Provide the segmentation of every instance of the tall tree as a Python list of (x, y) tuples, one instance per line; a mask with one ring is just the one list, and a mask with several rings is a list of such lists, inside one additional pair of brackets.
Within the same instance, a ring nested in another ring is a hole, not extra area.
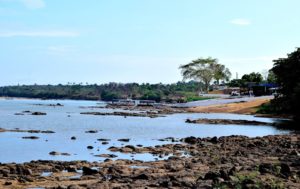
[(230, 80), (229, 79), (231, 75), (230, 71), (224, 65), (218, 64), (218, 60), (210, 57), (207, 58), (201, 58), (194, 60), (187, 64), (183, 65), (182, 65), (178, 68), (181, 69), (181, 72), (184, 80), (189, 79), (193, 79), (204, 83), (205, 87), (205, 90), (208, 91), (209, 89), (210, 84), (213, 79), (216, 79), (218, 84), (221, 79), (228, 80)]
[(263, 76), (259, 73), (251, 72), (253, 73), (243, 75), (242, 77), (242, 81), (243, 80), (246, 82), (254, 82), (258, 83), (262, 82), (263, 78)]
[(231, 73), (228, 68), (224, 67), (226, 66), (221, 64), (216, 63), (214, 66), (214, 78), (216, 79), (218, 86), (221, 79), (222, 80), (229, 81), (230, 77), (231, 77)]
[(300, 113), (299, 109), (300, 105), (300, 69), (300, 48), (298, 48), (298, 49), (290, 54), (289, 53), (287, 58), (281, 58), (277, 60), (274, 60), (274, 65), (272, 69), (271, 70), (275, 75), (276, 76), (276, 80), (281, 87), (281, 96), (277, 99), (275, 99), (275, 105), (280, 108), (283, 113), (289, 113), (293, 114), (295, 119), (298, 121), (300, 120)]

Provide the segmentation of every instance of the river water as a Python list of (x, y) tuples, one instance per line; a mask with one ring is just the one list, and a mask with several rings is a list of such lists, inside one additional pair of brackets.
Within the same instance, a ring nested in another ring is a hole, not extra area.
[[(34, 160), (62, 160), (66, 161), (77, 160), (102, 161), (106, 159), (94, 156), (100, 154), (112, 153), (107, 150), (110, 146), (134, 145), (141, 144), (144, 146), (152, 146), (167, 143), (157, 140), (168, 137), (181, 138), (190, 136), (201, 137), (225, 136), (234, 135), (245, 135), (251, 137), (289, 133), (289, 131), (280, 130), (274, 127), (269, 126), (233, 125), (219, 125), (189, 124), (184, 122), (188, 118), (193, 119), (202, 118), (225, 119), (236, 119), (253, 120), (267, 122), (273, 122), (278, 120), (269, 118), (259, 118), (249, 115), (223, 114), (175, 114), (164, 117), (153, 118), (137, 117), (105, 116), (83, 115), (79, 112), (96, 111), (110, 112), (114, 110), (99, 108), (89, 108), (92, 106), (105, 106), (103, 102), (90, 101), (58, 100), (40, 100), (0, 99), (0, 128), (9, 129), (36, 130), (50, 130), (56, 132), (51, 134), (41, 133), (9, 132), (0, 132), (0, 163), (15, 162), (19, 163)], [(157, 158), (149, 154), (139, 154), (135, 155), (127, 154), (115, 153), (118, 157), (116, 158), (137, 159), (148, 161)], [(21, 115), (15, 115), (15, 113), (20, 113), (26, 110), (44, 112), (48, 115), (35, 116), (29, 114)], [(71, 156), (53, 156), (48, 153), (52, 151), (63, 152), (69, 153)], [(111, 140), (108, 145), (103, 145), (96, 139), (103, 138)], [(35, 140), (27, 139), (22, 139), (26, 136), (36, 136), (40, 138)], [(118, 139), (129, 138), (131, 142), (119, 142)], [(89, 130), (99, 130), (99, 133), (85, 133)], [(49, 104), (57, 104), (58, 102), (64, 106), (46, 106)], [(72, 135), (76, 137), (76, 140), (71, 140)], [(93, 149), (87, 149), (87, 146), (93, 146)]]

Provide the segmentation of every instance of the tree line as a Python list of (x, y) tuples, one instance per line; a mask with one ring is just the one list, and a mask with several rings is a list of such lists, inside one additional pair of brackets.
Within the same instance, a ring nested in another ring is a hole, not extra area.
[(55, 85), (28, 85), (8, 86), (0, 87), (0, 96), (11, 97), (25, 97), (30, 98), (53, 99), (65, 99), (88, 100), (100, 100), (109, 101), (115, 99), (128, 98), (135, 99), (154, 100), (158, 102), (162, 101), (171, 102), (183, 102), (191, 100), (198, 96), (197, 91), (199, 91), (203, 84), (199, 82), (191, 81), (189, 82), (179, 82), (172, 84), (155, 84), (143, 83), (145, 84), (131, 83), (124, 84), (122, 83), (111, 83), (99, 85), (96, 84), (92, 85), (72, 84), (62, 85), (63, 84)]

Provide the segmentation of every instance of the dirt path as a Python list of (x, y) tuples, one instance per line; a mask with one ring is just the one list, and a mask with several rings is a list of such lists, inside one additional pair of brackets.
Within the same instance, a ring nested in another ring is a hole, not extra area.
[(257, 99), (249, 101), (243, 102), (245, 101), (232, 103), (226, 104), (222, 104), (203, 106), (201, 106), (189, 108), (186, 109), (190, 112), (203, 113), (229, 113), (248, 114), (252, 114), (256, 113), (258, 107), (264, 103), (271, 101), (270, 100), (270, 98), (259, 98), (261, 99)]

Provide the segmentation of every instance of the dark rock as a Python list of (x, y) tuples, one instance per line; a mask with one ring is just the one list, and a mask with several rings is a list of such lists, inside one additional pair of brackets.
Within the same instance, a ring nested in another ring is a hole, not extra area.
[(90, 130), (88, 131), (84, 132), (86, 133), (98, 133), (98, 131), (96, 130)]
[(91, 146), (87, 146), (87, 149), (93, 149), (95, 147)]
[(41, 131), (41, 133), (45, 133), (49, 134), (56, 133), (53, 131), (47, 130), (45, 131)]
[(118, 141), (123, 142), (129, 142), (131, 140), (129, 139), (118, 139)]
[(221, 174), (213, 172), (209, 172), (205, 174), (204, 179), (205, 180), (213, 180), (221, 176), (219, 175)]
[(96, 140), (100, 141), (104, 141), (105, 142), (110, 141), (110, 139), (107, 139), (101, 138)]
[(214, 137), (209, 141), (214, 144), (218, 143), (218, 138), (216, 137)]
[(7, 181), (3, 184), (7, 186), (9, 185), (12, 185), (12, 182), (8, 181)]
[(89, 168), (89, 167), (84, 166), (82, 169), (83, 173), (83, 175), (94, 175), (99, 173), (97, 170)]
[(262, 174), (269, 173), (273, 173), (274, 172), (274, 168), (272, 164), (268, 163), (263, 163), (259, 165), (259, 172)]
[(77, 137), (73, 136), (72, 135), (71, 140), (76, 140), (76, 138)]
[(198, 141), (196, 137), (190, 136), (192, 137), (188, 137), (184, 139), (184, 142), (190, 144), (196, 144)]
[(149, 176), (145, 174), (140, 174), (140, 175), (133, 177), (133, 179), (138, 180), (149, 180)]
[(68, 166), (67, 168), (66, 166), (66, 170), (69, 172), (77, 172), (76, 167), (72, 166)]
[(289, 166), (290, 165), (288, 165), (284, 163), (283, 163), (279, 166), (281, 167), (280, 172), (281, 174), (287, 177), (291, 176), (291, 170)]
[(61, 155), (61, 153), (53, 151), (49, 152), (50, 155)]
[(31, 115), (46, 115), (46, 113), (42, 112), (32, 112)]
[(35, 136), (26, 136), (21, 138), (25, 139), (39, 139), (39, 137)]

